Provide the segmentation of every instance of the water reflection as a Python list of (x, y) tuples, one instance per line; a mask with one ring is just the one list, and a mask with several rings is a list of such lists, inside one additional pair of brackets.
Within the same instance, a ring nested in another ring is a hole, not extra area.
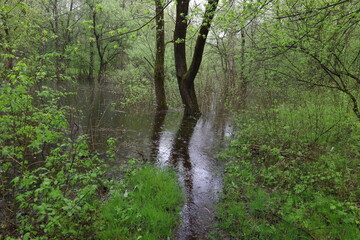
[[(138, 108), (124, 108), (120, 109), (113, 104), (119, 100), (119, 94), (111, 91), (102, 89), (92, 92), (90, 88), (83, 87), (74, 98), (72, 105), (82, 110), (84, 117), (81, 122), (81, 131), (88, 134), (94, 149), (100, 152), (106, 152), (106, 140), (110, 137), (116, 138), (118, 143), (117, 150), (118, 160), (112, 163), (113, 176), (116, 177), (116, 169), (127, 159), (134, 157), (151, 161), (160, 166), (171, 166), (176, 168), (186, 196), (186, 203), (181, 213), (183, 218), (182, 223), (177, 232), (175, 239), (208, 239), (207, 235), (214, 221), (214, 204), (218, 197), (218, 193), (221, 189), (221, 181), (222, 163), (213, 157), (220, 148), (224, 138), (232, 132), (231, 120), (220, 111), (202, 115), (200, 119), (185, 117), (178, 111), (158, 112), (156, 113), (142, 106)], [(213, 107), (218, 110), (222, 108)]]
[[(178, 170), (179, 178), (184, 190), (186, 201), (181, 213), (182, 217), (182, 223), (176, 233), (175, 239), (208, 239), (207, 235), (210, 231), (211, 227), (214, 222), (214, 203), (217, 199), (218, 193), (221, 189), (221, 177), (222, 167), (221, 163), (214, 158), (215, 147), (219, 145), (219, 140), (223, 139), (227, 128), (223, 115), (203, 115), (200, 119), (193, 118), (183, 115), (178, 129), (175, 134), (166, 130), (166, 124), (164, 125), (163, 115), (155, 117), (152, 149), (157, 151), (152, 151), (152, 156), (156, 156), (158, 160), (158, 164), (172, 166)], [(155, 129), (161, 130), (156, 134)]]
[(153, 129), (152, 134), (151, 141), (152, 143), (150, 153), (150, 159), (153, 160), (157, 159), (159, 152), (160, 138), (163, 131), (165, 120), (166, 115), (166, 111), (157, 111), (154, 117)]
[(189, 144), (198, 119), (189, 117), (184, 114), (178, 131), (175, 138), (169, 161), (171, 165), (179, 169), (181, 183), (183, 184), (186, 196), (186, 201), (181, 214), (183, 219), (183, 223), (177, 233), (179, 239), (198, 239), (198, 233), (201, 229), (196, 220), (198, 219), (198, 211), (197, 207), (194, 202), (194, 193), (193, 188), (194, 178), (193, 180), (194, 175), (192, 167), (192, 162), (190, 158), (189, 148)]

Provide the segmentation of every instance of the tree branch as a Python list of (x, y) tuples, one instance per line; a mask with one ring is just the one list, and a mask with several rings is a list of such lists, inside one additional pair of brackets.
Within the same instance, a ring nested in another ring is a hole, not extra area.
[(132, 33), (136, 32), (140, 30), (149, 24), (159, 15), (169, 6), (172, 1), (173, 0), (171, 0), (163, 7), (162, 11), (157, 14), (150, 19), (142, 25), (139, 27), (135, 29), (127, 31), (127, 32), (122, 33), (112, 36), (101, 39), (102, 40), (107, 40), (111, 38), (119, 37)]
[(350, 2), (353, 0), (345, 0), (332, 4), (328, 4), (325, 6), (318, 8), (311, 9), (307, 11), (303, 12), (300, 12), (287, 15), (277, 17), (274, 19), (280, 19), (296, 17), (298, 16), (311, 14), (312, 13), (316, 11), (319, 11), (334, 7), (348, 2)]

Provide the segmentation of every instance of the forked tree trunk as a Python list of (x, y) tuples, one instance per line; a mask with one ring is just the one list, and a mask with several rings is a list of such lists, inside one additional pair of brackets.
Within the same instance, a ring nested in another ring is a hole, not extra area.
[(206, 40), (215, 11), (218, 4), (218, 0), (209, 0), (205, 12), (196, 43), (192, 60), (189, 69), (187, 68), (186, 53), (186, 45), (185, 47), (187, 29), (188, 23), (187, 18), (190, 0), (178, 0), (176, 8), (176, 21), (174, 35), (174, 51), (176, 72), (180, 94), (185, 108), (185, 114), (188, 115), (198, 116), (201, 114), (195, 91), (194, 81), (199, 69), (202, 59)]

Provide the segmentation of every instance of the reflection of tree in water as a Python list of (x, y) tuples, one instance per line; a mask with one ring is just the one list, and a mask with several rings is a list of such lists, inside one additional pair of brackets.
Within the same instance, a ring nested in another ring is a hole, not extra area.
[[(183, 183), (186, 196), (186, 202), (182, 212), (183, 220), (183, 225), (181, 227), (179, 239), (196, 239), (196, 231), (198, 227), (195, 222), (197, 217), (196, 214), (195, 205), (193, 199), (193, 180), (192, 165), (189, 154), (189, 143), (198, 120), (197, 118), (189, 117), (184, 114), (179, 128), (176, 134), (169, 159), (169, 164), (178, 169), (181, 173), (181, 180)], [(165, 121), (166, 113), (165, 111), (157, 111), (154, 118), (153, 131), (151, 139), (152, 144), (150, 153), (151, 159), (156, 159), (159, 153), (160, 140)]]
[[(171, 166), (177, 169), (179, 173), (180, 181), (183, 185), (186, 198), (186, 202), (182, 212), (182, 223), (177, 232), (175, 239), (207, 239), (206, 236), (214, 220), (213, 210), (213, 202), (217, 197), (217, 193), (221, 188), (221, 177), (216, 176), (215, 172), (220, 169), (213, 158), (212, 151), (214, 147), (218, 146), (226, 133), (226, 121), (220, 110), (199, 119), (183, 116), (179, 127), (174, 137), (168, 138), (164, 126), (166, 116), (166, 112), (158, 112), (155, 116), (152, 130), (150, 155), (153, 160), (158, 158), (160, 164), (161, 158)], [(164, 155), (164, 146), (170, 151), (168, 156)], [(169, 141), (173, 144), (168, 145)]]
[[(186, 198), (186, 202), (182, 212), (183, 222), (177, 232), (176, 239), (206, 239), (214, 219), (214, 211), (213, 204), (217, 197), (217, 192), (221, 190), (221, 177), (215, 173), (222, 170), (221, 164), (216, 161), (213, 156), (213, 150), (219, 146), (227, 133), (227, 124), (226, 119), (219, 111), (208, 115), (204, 115), (199, 119), (192, 118), (184, 115), (175, 136), (169, 137), (169, 132), (164, 130), (165, 112), (160, 112), (155, 116), (152, 130), (153, 130), (151, 138), (152, 143), (150, 151), (152, 159), (158, 159), (160, 163), (165, 163), (177, 169), (179, 173), (180, 181), (183, 185)], [(169, 156), (165, 151), (169, 149)]]
[(194, 204), (193, 187), (193, 179), (192, 164), (190, 159), (189, 150), (189, 143), (191, 139), (193, 133), (198, 120), (197, 118), (189, 117), (184, 114), (180, 126), (179, 130), (177, 132), (171, 153), (169, 160), (171, 165), (177, 168), (182, 174), (182, 179), (184, 186), (186, 197), (186, 202), (182, 213), (183, 221), (183, 225), (180, 233), (179, 239), (197, 239), (197, 229), (199, 229), (196, 223), (197, 216), (196, 215), (196, 205)]
[(106, 149), (107, 143), (107, 139), (111, 137), (117, 137), (119, 132), (119, 119), (118, 117), (111, 108), (111, 104), (113, 103), (117, 96), (106, 89), (98, 89), (94, 87), (88, 89), (84, 94), (82, 101), (85, 101), (86, 106), (83, 111), (84, 113), (86, 122), (83, 124), (85, 128), (85, 132), (89, 137), (89, 143), (93, 150), (102, 150)]
[(152, 142), (150, 153), (150, 158), (151, 160), (155, 160), (157, 158), (159, 151), (160, 139), (166, 116), (166, 111), (158, 111), (155, 113), (154, 120), (153, 129), (151, 139), (151, 144)]
[(89, 135), (92, 148), (95, 149), (95, 145), (96, 143), (95, 139), (97, 139), (102, 135), (99, 133), (102, 117), (103, 119), (104, 111), (102, 104), (105, 100), (104, 101), (103, 91), (98, 91), (94, 88), (90, 88), (89, 97), (88, 109), (87, 114), (87, 125), (86, 123), (87, 129), (86, 127), (87, 132), (85, 132)]

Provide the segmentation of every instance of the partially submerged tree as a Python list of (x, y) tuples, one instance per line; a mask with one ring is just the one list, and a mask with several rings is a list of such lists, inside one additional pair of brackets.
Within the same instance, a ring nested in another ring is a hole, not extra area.
[(156, 12), (156, 53), (154, 69), (154, 79), (156, 99), (157, 106), (157, 110), (166, 110), (167, 108), (165, 91), (164, 84), (165, 75), (164, 64), (165, 51), (164, 32), (164, 12), (162, 0), (155, 0)]
[(176, 7), (176, 22), (174, 34), (174, 52), (176, 73), (179, 89), (182, 101), (185, 107), (185, 114), (188, 115), (198, 116), (201, 114), (195, 91), (194, 82), (196, 76), (200, 67), (201, 62), (208, 33), (218, 4), (218, 0), (209, 0), (207, 4), (198, 35), (191, 63), (189, 68), (187, 67), (186, 50), (186, 39), (188, 24), (188, 17), (190, 0), (178, 0)]

